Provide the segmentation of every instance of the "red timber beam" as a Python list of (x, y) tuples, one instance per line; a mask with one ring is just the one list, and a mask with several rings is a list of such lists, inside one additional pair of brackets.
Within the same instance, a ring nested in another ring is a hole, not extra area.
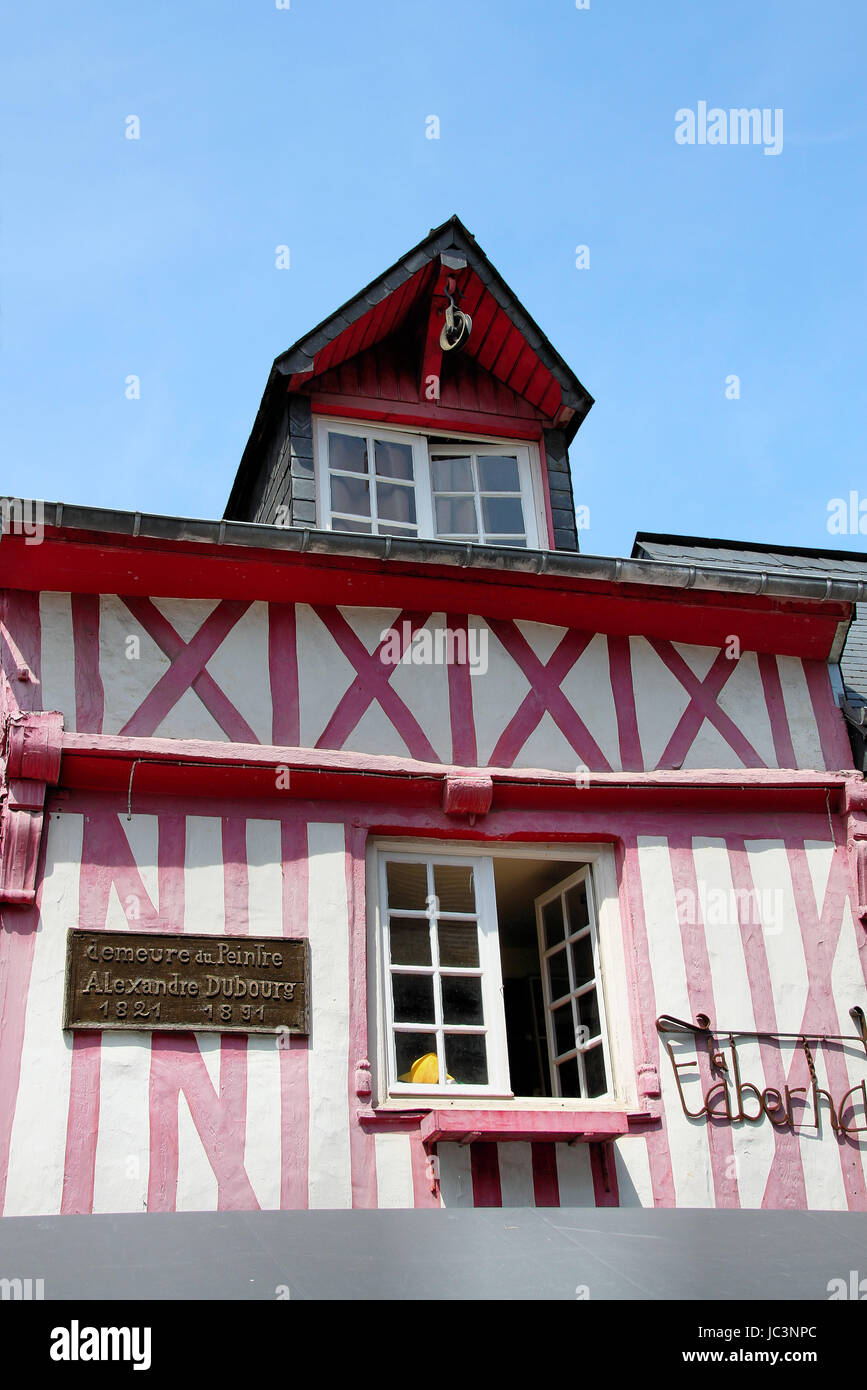
[(426, 326), (419, 385), (419, 400), (439, 402), (443, 349), (441, 345), (441, 337), (445, 323), (445, 316), (450, 297), (453, 301), (457, 291), (458, 272), (466, 269), (466, 260), (453, 254), (442, 254), (436, 280), (431, 295)]
[[(552, 567), (548, 573), (513, 570), (492, 563), (487, 567), (407, 559), (351, 554), (317, 553), (304, 550), (306, 532), (292, 533), (298, 548), (263, 547), (258, 539), (265, 527), (242, 527), (243, 543), (226, 544), (48, 527), (40, 547), (28, 547), (15, 534), (3, 537), (2, 584), (16, 590), (196, 598), (305, 603), (318, 606), (404, 607), (413, 610), (482, 614), (485, 618), (522, 619), (622, 636), (634, 635), (724, 648), (735, 633), (742, 649), (826, 661), (852, 611), (852, 603), (681, 588), (557, 573), (558, 554), (542, 554), (538, 565)], [(188, 535), (209, 524), (189, 522)]]
[(206, 741), (68, 733), (62, 736), (61, 790), (111, 792), (136, 805), (144, 798), (160, 796), (322, 800), (367, 801), (383, 805), (420, 806), (451, 815), (456, 822), (485, 817), (488, 813), (538, 808), (548, 811), (634, 811), (691, 812), (844, 813), (852, 796), (866, 796), (862, 774), (762, 769), (581, 774), (580, 786), (574, 776), (540, 770), (488, 767), (475, 770), (393, 756)]
[(369, 421), (416, 429), (452, 429), (463, 438), (475, 435), (480, 437), (493, 436), (518, 442), (542, 440), (545, 422), (541, 419), (443, 407), (439, 401), (422, 396), (418, 403), (391, 402), (383, 398), (371, 399), (333, 393), (318, 393), (311, 398), (312, 414)]
[(58, 712), (32, 712), (11, 715), (6, 730), (6, 762), (4, 782), (0, 790), (0, 902), (26, 906), (35, 903), (38, 859), (42, 840), (46, 788), (59, 782), (64, 718)]
[(441, 262), (429, 305), (420, 370), (419, 389), (419, 401), (438, 401), (440, 396), (440, 383), (443, 351), (440, 342), (447, 302), (447, 286), (451, 287), (449, 292), (454, 293), (454, 276), (447, 266)]

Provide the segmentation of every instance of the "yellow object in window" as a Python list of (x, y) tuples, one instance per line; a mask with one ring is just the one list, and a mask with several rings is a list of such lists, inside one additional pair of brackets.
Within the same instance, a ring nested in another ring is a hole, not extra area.
[[(438, 1058), (436, 1052), (429, 1052), (414, 1060), (409, 1071), (398, 1077), (399, 1081), (422, 1084), (438, 1084), (439, 1077), (438, 1072)], [(453, 1082), (454, 1078), (447, 1074), (447, 1082)]]

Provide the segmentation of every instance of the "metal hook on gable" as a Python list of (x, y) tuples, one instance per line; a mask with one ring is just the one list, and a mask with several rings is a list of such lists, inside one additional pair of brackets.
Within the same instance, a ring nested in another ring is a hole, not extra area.
[(445, 322), (440, 337), (440, 347), (443, 352), (460, 350), (466, 343), (472, 330), (472, 318), (457, 307), (454, 296), (457, 288), (454, 277), (449, 277), (445, 287), (448, 303), (445, 313)]

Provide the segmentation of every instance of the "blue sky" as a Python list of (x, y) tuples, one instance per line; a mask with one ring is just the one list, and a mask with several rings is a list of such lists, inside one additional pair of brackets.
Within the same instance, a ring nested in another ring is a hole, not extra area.
[[(867, 550), (867, 537), (828, 535), (828, 500), (867, 489), (865, 462), (865, 46), (867, 9), (860, 0), (729, 0), (591, 0), (589, 11), (568, 0), (295, 0), (283, 11), (271, 0), (151, 0), (133, 5), (83, 3), (8, 7), (1, 58), (2, 493), (189, 516), (220, 516), (274, 357), (456, 211), (597, 401), (571, 449), (576, 498), (591, 508), (584, 552), (626, 554), (638, 529)], [(711, 106), (783, 109), (783, 152), (771, 157), (757, 146), (685, 146), (674, 141), (676, 111)], [(275, 247), (291, 247), (291, 269), (275, 268)], [(427, 115), (440, 116), (440, 140), (425, 139)], [(590, 246), (590, 269), (575, 268), (577, 244)], [(140, 377), (141, 399), (125, 399), (128, 375)], [(140, 140), (124, 138), (129, 114), (141, 120)], [(726, 399), (726, 377), (740, 377), (740, 399)]]

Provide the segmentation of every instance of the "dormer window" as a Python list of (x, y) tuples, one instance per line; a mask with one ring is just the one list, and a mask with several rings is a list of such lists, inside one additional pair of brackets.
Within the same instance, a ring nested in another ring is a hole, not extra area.
[(538, 549), (543, 532), (533, 469), (538, 468), (533, 445), (502, 442), (460, 441), (346, 422), (322, 420), (317, 422), (317, 489), (320, 527), (330, 530), (371, 535), (414, 537)]
[(327, 479), (327, 489), (320, 486), (320, 497), (324, 503), (324, 522), (328, 529), (368, 534), (416, 536), (418, 532), (417, 483), (423, 462), (423, 440), (411, 436), (327, 425), (320, 431), (321, 484)]

